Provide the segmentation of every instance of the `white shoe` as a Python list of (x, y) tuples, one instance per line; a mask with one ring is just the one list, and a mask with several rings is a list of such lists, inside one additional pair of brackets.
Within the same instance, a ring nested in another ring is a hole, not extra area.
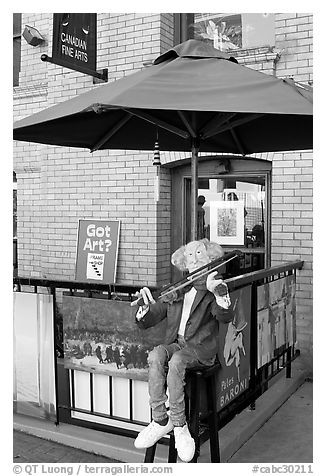
[(160, 439), (171, 431), (174, 427), (170, 419), (169, 419), (167, 424), (164, 426), (160, 425), (154, 421), (153, 421), (145, 428), (140, 432), (134, 442), (134, 446), (139, 449), (148, 448), (152, 446)]
[(179, 456), (182, 461), (187, 462), (191, 461), (193, 459), (195, 452), (195, 441), (191, 436), (186, 423), (183, 427), (175, 427), (174, 430), (175, 440), (175, 444)]

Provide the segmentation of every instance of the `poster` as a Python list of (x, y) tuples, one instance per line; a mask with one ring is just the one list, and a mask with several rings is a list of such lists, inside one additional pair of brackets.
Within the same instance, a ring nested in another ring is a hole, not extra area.
[(79, 282), (97, 282), (105, 284), (113, 284), (115, 281), (120, 228), (120, 221), (92, 220), (79, 220), (77, 244), (76, 263), (76, 268), (75, 279)]
[(296, 315), (295, 298), (295, 275), (288, 276), (257, 287), (257, 319), (258, 323), (257, 340), (257, 357), (258, 361), (257, 364), (258, 368), (269, 362), (287, 347), (295, 345), (296, 337), (295, 319)]
[(210, 204), (210, 239), (222, 245), (244, 245), (244, 202), (240, 200), (238, 201), (212, 201)]
[(220, 325), (219, 344), (220, 342), (218, 358), (221, 364), (221, 368), (217, 375), (218, 389), (218, 408), (222, 408), (229, 403), (249, 387), (250, 369), (250, 328), (251, 306), (251, 286), (248, 286), (232, 292), (230, 296), (234, 312), (234, 318), (232, 322)]
[(162, 336), (165, 332), (165, 321), (152, 328), (144, 330), (138, 328), (135, 322), (135, 308), (131, 307), (129, 301), (112, 300), (63, 295), (63, 305), (64, 355), (64, 366), (68, 368), (139, 380), (147, 380), (148, 367), (147, 358), (149, 351), (156, 345), (162, 342)]

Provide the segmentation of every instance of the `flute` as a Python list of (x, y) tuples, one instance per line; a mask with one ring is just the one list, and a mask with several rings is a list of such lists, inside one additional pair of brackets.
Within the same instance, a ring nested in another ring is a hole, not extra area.
[[(172, 284), (165, 286), (161, 291), (156, 298), (156, 300), (161, 300), (165, 298), (169, 295), (177, 291), (182, 289), (197, 280), (203, 277), (225, 265), (227, 263), (239, 257), (244, 254), (240, 250), (236, 250), (229, 253), (226, 253), (223, 257), (215, 259), (190, 273), (185, 277)], [(131, 302), (131, 306), (139, 305), (140, 306), (144, 304), (141, 296), (133, 302)]]

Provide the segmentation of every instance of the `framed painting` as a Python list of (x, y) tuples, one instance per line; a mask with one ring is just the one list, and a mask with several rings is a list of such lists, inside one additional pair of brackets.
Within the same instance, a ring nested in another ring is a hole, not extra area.
[(244, 202), (241, 200), (237, 201), (212, 201), (210, 205), (210, 223), (211, 227), (210, 232), (210, 239), (222, 245), (244, 245)]
[(73, 296), (63, 293), (63, 326), (64, 364), (65, 368), (137, 380), (148, 380), (148, 367), (147, 358), (150, 351), (156, 345), (160, 344), (165, 333), (166, 320), (149, 329), (139, 329), (135, 322), (135, 308), (130, 307), (130, 302), (112, 299), (98, 298), (92, 298), (81, 296)]

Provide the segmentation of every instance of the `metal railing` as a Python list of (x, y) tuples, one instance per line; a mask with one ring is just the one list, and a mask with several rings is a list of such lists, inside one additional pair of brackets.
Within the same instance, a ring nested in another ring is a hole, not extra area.
[[(37, 293), (40, 288), (47, 288), (53, 297), (54, 315), (54, 325), (55, 341), (54, 345), (55, 361), (55, 381), (57, 408), (57, 423), (63, 421), (126, 436), (135, 436), (135, 431), (72, 418), (70, 412), (79, 412), (116, 420), (117, 425), (119, 421), (141, 423), (132, 419), (132, 411), (130, 415), (130, 419), (94, 412), (92, 408), (87, 410), (76, 407), (74, 401), (74, 389), (69, 376), (69, 370), (62, 365), (63, 349), (62, 317), (56, 302), (56, 294), (58, 290), (65, 290), (71, 295), (106, 299), (110, 300), (118, 297), (120, 300), (131, 301), (134, 293), (138, 290), (140, 286), (118, 285), (109, 285), (97, 283), (87, 283), (71, 281), (21, 277), (14, 277), (14, 290), (18, 292), (22, 290)], [(219, 428), (223, 427), (245, 408), (249, 407), (254, 410), (256, 399), (267, 390), (270, 380), (284, 369), (286, 378), (291, 377), (291, 363), (298, 354), (298, 350), (293, 346), (283, 346), (270, 361), (258, 368), (257, 363), (257, 286), (272, 282), (290, 275), (295, 275), (297, 270), (303, 269), (303, 261), (288, 262), (288, 263), (226, 279), (230, 292), (249, 286), (251, 287), (250, 340), (251, 344), (250, 355), (250, 372), (249, 387), (227, 405), (218, 411)]]

